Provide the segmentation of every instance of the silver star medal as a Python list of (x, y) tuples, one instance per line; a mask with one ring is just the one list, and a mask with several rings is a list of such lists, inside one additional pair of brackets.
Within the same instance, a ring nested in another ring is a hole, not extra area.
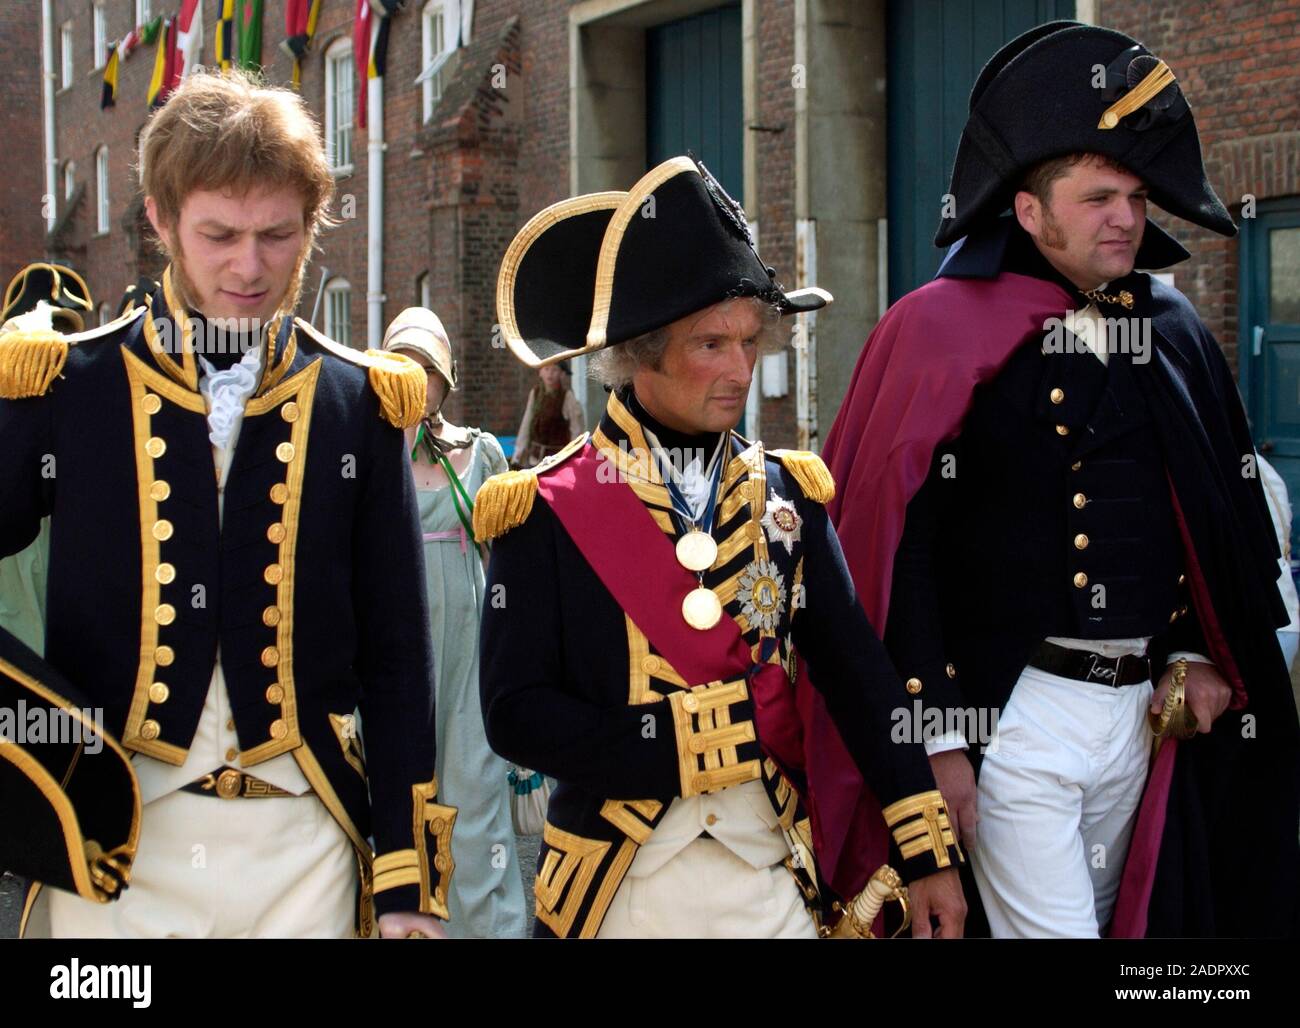
[(756, 560), (747, 565), (738, 578), (737, 596), (744, 616), (751, 627), (755, 627), (768, 634), (774, 633), (785, 605), (786, 595), (783, 577), (774, 563), (766, 560)]
[(799, 541), (802, 521), (793, 502), (779, 496), (772, 490), (765, 512), (760, 522), (764, 528), (772, 545), (779, 542), (784, 544), (788, 554), (792, 554), (794, 543)]

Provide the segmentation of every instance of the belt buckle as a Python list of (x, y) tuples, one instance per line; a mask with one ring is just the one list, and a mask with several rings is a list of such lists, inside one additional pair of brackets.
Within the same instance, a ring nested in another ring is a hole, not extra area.
[(1118, 679), (1119, 665), (1123, 658), (1106, 658), (1096, 653), (1088, 653), (1088, 666), (1086, 681), (1097, 682), (1110, 686), (1114, 686)]
[(241, 772), (233, 769), (226, 769), (217, 776), (215, 789), (218, 796), (223, 799), (233, 799), (239, 797), (243, 792), (244, 777)]

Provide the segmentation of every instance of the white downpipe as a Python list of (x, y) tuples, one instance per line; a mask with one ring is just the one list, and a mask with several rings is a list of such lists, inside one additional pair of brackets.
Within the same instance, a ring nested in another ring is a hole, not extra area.
[[(803, 321), (802, 330), (796, 344), (796, 382), (797, 448), (817, 451), (819, 445), (819, 430), (817, 410), (817, 392), (816, 311), (796, 316)], [(803, 288), (817, 283), (816, 221), (812, 219), (796, 219), (796, 288)]]
[[(368, 215), (367, 258), (367, 346), (376, 349), (380, 347), (384, 331), (383, 318), (383, 306), (385, 299), (383, 290), (384, 168), (384, 131), (383, 76), (367, 82), (367, 159)], [(379, 18), (371, 17), (372, 40), (379, 27)]]
[[(42, 0), (42, 77), (43, 121), (45, 152), (45, 195), (42, 199), (42, 205), (46, 211), (46, 226), (47, 232), (53, 229), (57, 214), (57, 156), (55, 146), (55, 85), (53, 0)], [(30, 259), (35, 255), (24, 255), (24, 260)]]

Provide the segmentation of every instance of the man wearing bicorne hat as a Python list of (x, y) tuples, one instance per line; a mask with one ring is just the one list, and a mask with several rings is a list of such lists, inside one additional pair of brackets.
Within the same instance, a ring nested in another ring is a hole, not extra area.
[[(1024, 34), (995, 53), (976, 81), (949, 188), (956, 215), (941, 223), (935, 244), (954, 244), (936, 279), (897, 302), (868, 340), (824, 449), (840, 490), (830, 508), (863, 603), (937, 728), (926, 741), (938, 782), (967, 849), (989, 927), (995, 936), (1288, 934), (1297, 924), (1297, 717), (1273, 626), (1286, 620), (1276, 587), (1277, 551), (1242, 404), (1220, 349), (1184, 295), (1140, 269), (1171, 268), (1189, 254), (1148, 217), (1148, 204), (1227, 237), (1236, 227), (1206, 179), (1193, 114), (1172, 69), (1134, 39), (1104, 28), (1056, 21)], [(994, 724), (991, 738), (969, 727)]]
[[(835, 485), (815, 454), (766, 449), (737, 435), (759, 347), (784, 315), (817, 309), (831, 298), (818, 288), (784, 292), (754, 250), (743, 211), (693, 158), (677, 157), (655, 168), (629, 190), (574, 197), (545, 209), (522, 228), (502, 260), (497, 313), (511, 352), (532, 368), (587, 354), (611, 394), (600, 426), (536, 468), (493, 477), (475, 502), (479, 540), (493, 540), (482, 636), (482, 704), (489, 741), (502, 756), (554, 778), (535, 885), (538, 935), (568, 937), (814, 937), (867, 881), (852, 860), (843, 874), (837, 854), (851, 847), (859, 789), (842, 790), (846, 769), (869, 782), (885, 807), (874, 823), (892, 831), (911, 888), (916, 934), (960, 936), (965, 909), (955, 868), (962, 859), (920, 743), (890, 741), (891, 712), (909, 700), (854, 595), (825, 507)], [(808, 737), (794, 675), (803, 661), (832, 716), (843, 760), (825, 759), (821, 739)], [(653, 198), (655, 218), (640, 214)]]

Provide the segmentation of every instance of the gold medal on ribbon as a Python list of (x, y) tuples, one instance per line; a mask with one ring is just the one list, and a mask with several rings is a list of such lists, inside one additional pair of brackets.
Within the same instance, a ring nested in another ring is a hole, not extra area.
[(710, 589), (700, 586), (688, 593), (682, 603), (682, 613), (685, 621), (696, 630), (707, 631), (716, 625), (722, 617), (723, 607), (717, 594)]
[(718, 545), (709, 534), (694, 528), (679, 538), (675, 546), (676, 558), (681, 566), (693, 572), (698, 572), (710, 569), (717, 557)]

